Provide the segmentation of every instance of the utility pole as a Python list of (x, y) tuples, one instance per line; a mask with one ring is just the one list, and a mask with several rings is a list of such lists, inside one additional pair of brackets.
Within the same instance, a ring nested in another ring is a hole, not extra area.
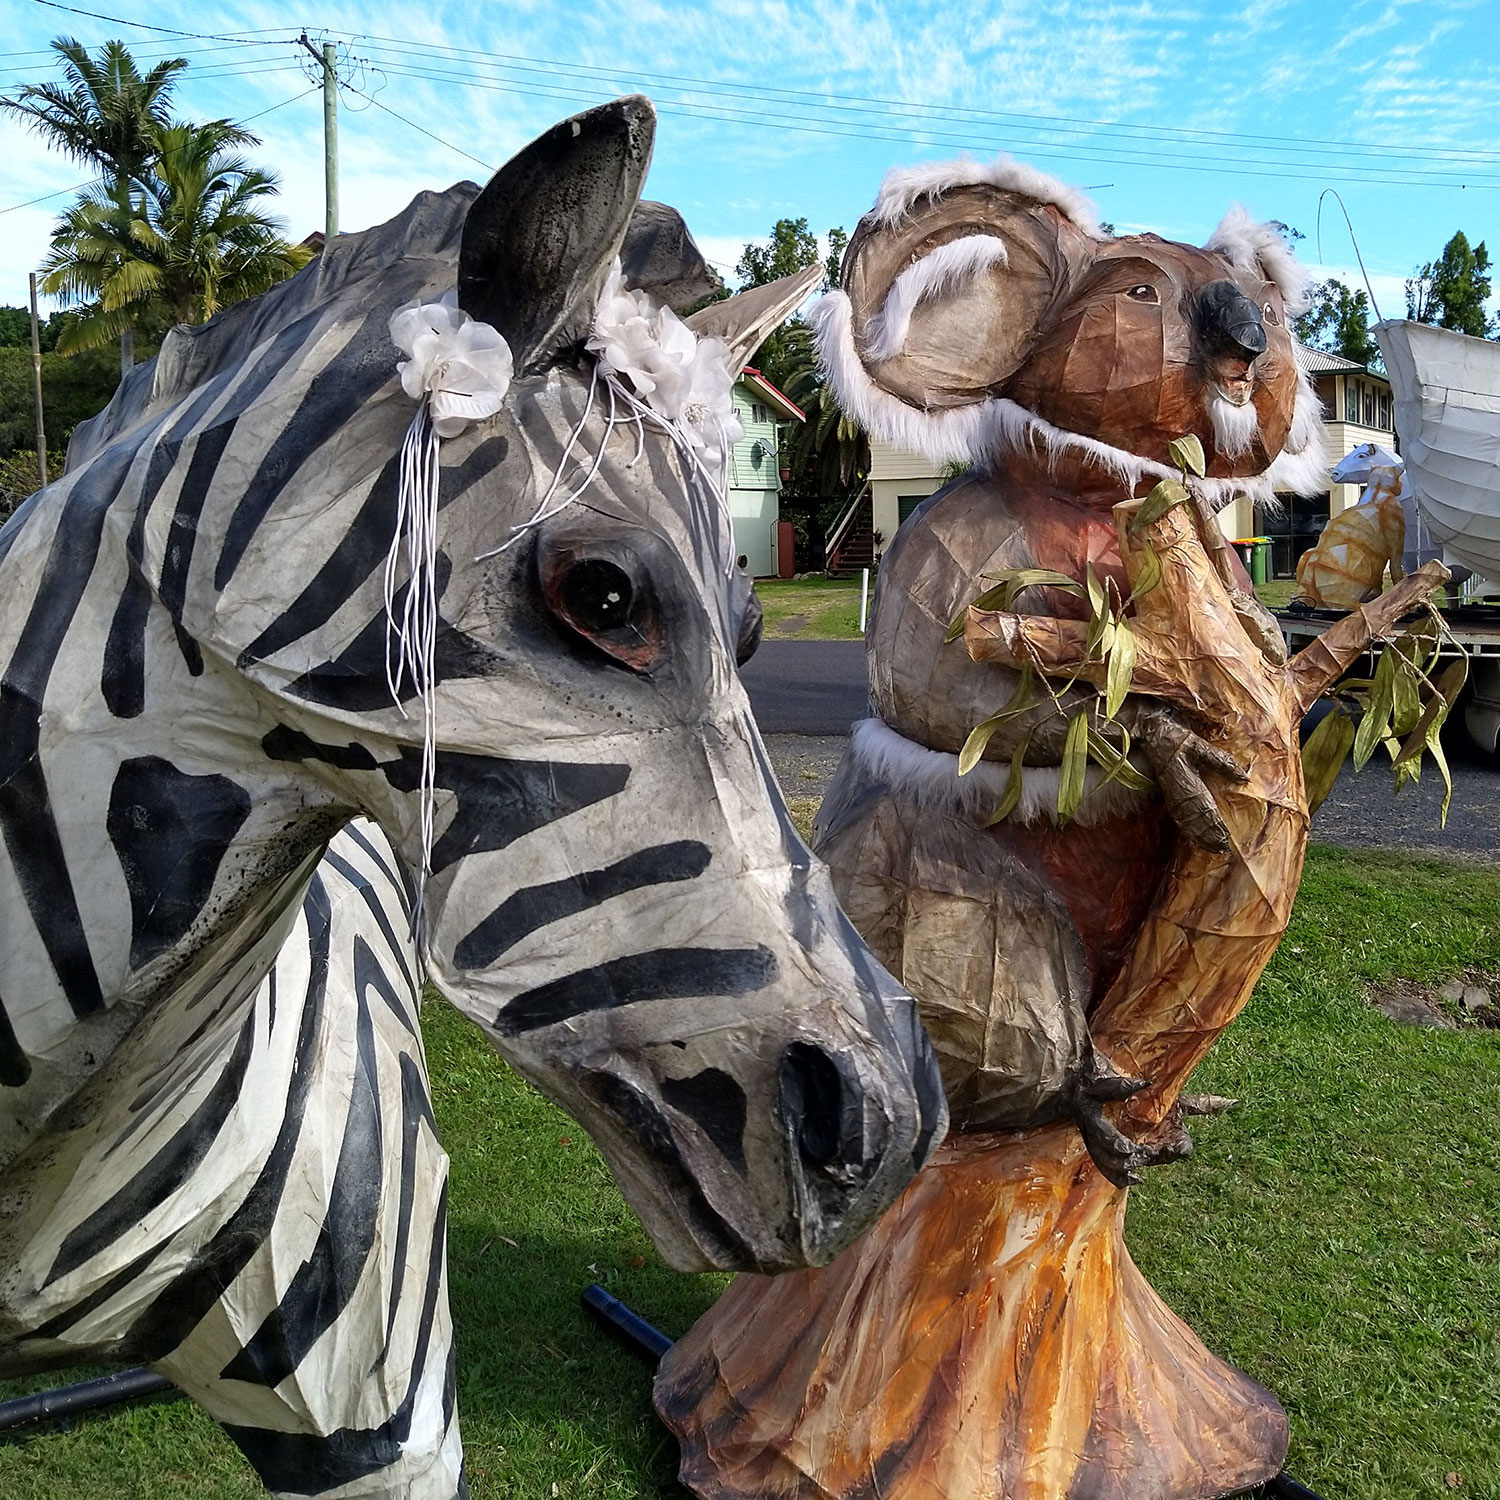
[(36, 276), (34, 272), (29, 274), (30, 306), (30, 331), (32, 355), (37, 458), (40, 481), (40, 487), (45, 488), (48, 483), (48, 472), (44, 424), (41, 361), (37, 299)]
[(338, 234), (337, 65), (335, 42), (324, 42), (321, 51), (312, 44), (304, 31), (298, 39), (322, 70), (324, 99), (325, 190), (325, 249)]

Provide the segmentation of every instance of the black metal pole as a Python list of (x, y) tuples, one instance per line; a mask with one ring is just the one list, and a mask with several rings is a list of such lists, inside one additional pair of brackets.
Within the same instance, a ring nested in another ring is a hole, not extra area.
[(637, 1354), (656, 1364), (673, 1345), (673, 1341), (597, 1284), (590, 1284), (581, 1293), (581, 1302), (590, 1313)]
[(81, 1383), (50, 1389), (0, 1404), (0, 1433), (26, 1424), (54, 1420), (145, 1397), (173, 1388), (170, 1381), (143, 1366)]

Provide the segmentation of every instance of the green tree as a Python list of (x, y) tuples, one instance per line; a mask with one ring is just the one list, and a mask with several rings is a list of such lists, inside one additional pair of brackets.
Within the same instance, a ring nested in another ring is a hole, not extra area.
[(816, 238), (809, 229), (807, 218), (794, 219), (782, 218), (776, 222), (767, 243), (753, 242), (746, 244), (735, 269), (743, 288), (761, 286), (817, 263), (820, 257)]
[(1407, 310), (1409, 318), (1479, 337), (1488, 337), (1493, 330), (1484, 305), (1491, 293), (1490, 262), (1485, 242), (1472, 247), (1463, 231), (1459, 229), (1446, 244), (1438, 260), (1424, 264), (1406, 283)]
[[(177, 77), (188, 65), (184, 58), (167, 59), (142, 74), (123, 41), (109, 41), (93, 56), (75, 38), (59, 37), (50, 44), (62, 61), (65, 83), (28, 84), (17, 93), (0, 99), (0, 106), (16, 115), (61, 153), (101, 172), (103, 190), (123, 213), (127, 212), (135, 182), (146, 172), (156, 153), (156, 132), (170, 122), (169, 105)], [(126, 321), (119, 326), (122, 372), (133, 364), (133, 327)]]
[(155, 130), (170, 123), (169, 104), (178, 75), (189, 66), (184, 58), (164, 60), (142, 75), (123, 41), (105, 42), (96, 59), (74, 38), (58, 37), (50, 45), (62, 59), (66, 86), (51, 82), (24, 86), (18, 93), (0, 99), (0, 106), (19, 116), (51, 146), (75, 160), (94, 167), (116, 186), (142, 176), (155, 154)]
[(1375, 365), (1379, 358), (1379, 350), (1370, 328), (1370, 305), (1365, 290), (1353, 290), (1339, 279), (1331, 278), (1310, 288), (1311, 307), (1293, 321), (1293, 329), (1299, 341), (1311, 347), (1338, 354), (1367, 367)]
[(157, 333), (174, 324), (203, 322), (223, 306), (259, 292), (294, 273), (309, 257), (309, 251), (284, 241), (279, 222), (265, 211), (264, 200), (277, 192), (276, 178), (230, 149), (252, 137), (220, 120), (199, 125), (173, 124), (155, 131), (156, 157), (125, 202), (108, 188), (86, 192), (59, 220), (40, 286), (78, 309), (58, 340), (63, 353), (97, 346), (137, 327)]

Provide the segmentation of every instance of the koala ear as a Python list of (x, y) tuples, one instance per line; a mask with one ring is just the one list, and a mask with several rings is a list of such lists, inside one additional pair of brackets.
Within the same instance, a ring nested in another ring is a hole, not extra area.
[(1098, 244), (1096, 220), (1083, 196), (1039, 172), (1004, 158), (992, 164), (965, 162), (898, 170), (888, 175), (873, 211), (862, 220), (845, 254), (842, 291), (827, 295), (814, 311), (821, 358), (841, 405), (875, 436), (942, 461), (983, 458), (989, 404), (1023, 363), (1051, 307), (1091, 262)]
[(1220, 254), (1237, 270), (1257, 275), (1278, 286), (1287, 315), (1293, 318), (1309, 308), (1309, 276), (1279, 229), (1271, 223), (1258, 223), (1239, 204), (1233, 204), (1204, 247), (1208, 251)]

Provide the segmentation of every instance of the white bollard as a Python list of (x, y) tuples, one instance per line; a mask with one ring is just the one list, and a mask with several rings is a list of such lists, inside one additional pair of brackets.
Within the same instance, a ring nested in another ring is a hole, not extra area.
[(862, 570), (861, 599), (860, 606), (859, 631), (862, 636), (866, 629), (869, 580), (869, 568)]

